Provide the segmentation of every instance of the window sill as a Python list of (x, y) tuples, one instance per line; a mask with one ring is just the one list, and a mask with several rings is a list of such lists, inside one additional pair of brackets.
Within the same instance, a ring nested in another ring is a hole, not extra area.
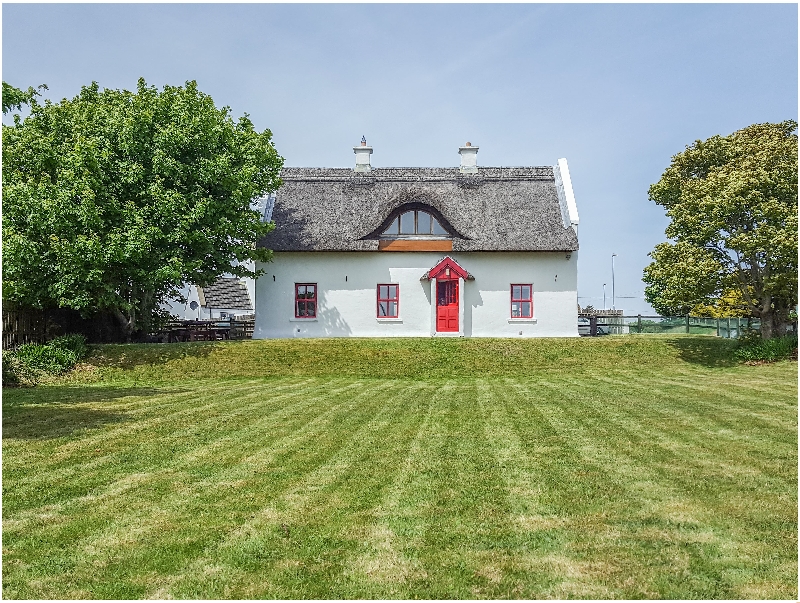
[(307, 317), (309, 318), (302, 317), (300, 318), (296, 317), (293, 317), (289, 318), (290, 323), (291, 322), (318, 322), (318, 318), (316, 317)]
[(385, 322), (392, 323), (392, 322), (401, 323), (403, 322), (403, 319), (399, 317), (376, 317), (376, 321), (381, 323)]
[(509, 318), (508, 321), (509, 324), (518, 323), (529, 323), (534, 324), (538, 323), (536, 318)]

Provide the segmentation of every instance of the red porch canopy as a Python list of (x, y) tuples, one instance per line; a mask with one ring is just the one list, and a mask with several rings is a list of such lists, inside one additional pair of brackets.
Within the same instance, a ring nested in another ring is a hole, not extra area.
[(445, 280), (462, 278), (465, 280), (474, 280), (474, 276), (469, 273), (454, 260), (450, 257), (446, 256), (424, 274), (420, 280), (432, 280), (430, 279)]

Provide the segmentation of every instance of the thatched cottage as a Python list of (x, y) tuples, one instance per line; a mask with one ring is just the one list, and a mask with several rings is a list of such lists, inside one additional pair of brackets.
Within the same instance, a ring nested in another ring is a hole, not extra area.
[(461, 166), (452, 168), (372, 168), (369, 161), (372, 150), (364, 140), (355, 149), (355, 168), (285, 168), (280, 175), (284, 183), (276, 195), (270, 211), (277, 228), (258, 243), (274, 251), (274, 262), (256, 266), (267, 272), (255, 282), (255, 338), (429, 336), (508, 337), (577, 336), (577, 279), (578, 215), (566, 160), (561, 158), (553, 167), (478, 167), (476, 145), (460, 147)]

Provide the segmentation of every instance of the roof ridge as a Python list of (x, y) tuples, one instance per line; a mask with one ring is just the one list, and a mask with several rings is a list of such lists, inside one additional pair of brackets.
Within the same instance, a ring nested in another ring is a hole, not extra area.
[[(460, 166), (372, 166), (369, 172), (356, 172), (354, 168), (346, 167), (297, 166), (284, 166), (281, 170), (317, 170), (344, 171), (367, 175), (374, 171), (385, 170), (389, 171), (396, 170), (435, 170), (460, 171)], [(516, 165), (508, 166), (504, 165), (498, 166), (484, 166), (477, 166), (479, 170), (500, 169), (553, 169), (553, 165)]]

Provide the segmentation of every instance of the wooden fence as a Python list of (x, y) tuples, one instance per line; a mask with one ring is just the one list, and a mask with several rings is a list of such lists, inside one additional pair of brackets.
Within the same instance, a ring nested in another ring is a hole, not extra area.
[[(43, 311), (10, 309), (2, 308), (2, 350), (14, 349), (25, 343), (45, 343), (63, 332), (80, 332), (85, 334), (90, 342), (98, 343), (118, 340), (113, 338), (109, 339), (109, 329), (99, 330), (103, 321), (96, 317), (92, 320), (58, 315), (58, 311)], [(161, 334), (167, 333), (172, 329), (182, 328), (193, 337), (183, 339), (203, 339), (222, 338), (222, 333), (226, 339), (252, 339), (255, 321), (253, 316), (243, 316), (229, 319), (195, 322), (185, 321), (168, 325)], [(169, 336), (165, 341), (178, 339)]]
[(591, 336), (615, 334), (701, 334), (727, 338), (737, 338), (746, 330), (758, 330), (760, 326), (760, 319), (735, 317), (725, 318), (699, 317), (686, 315), (682, 316), (635, 315), (624, 316), (621, 310), (579, 314), (579, 334), (583, 336)]
[(49, 338), (47, 332), (47, 315), (43, 312), (38, 312), (11, 310), (4, 309), (2, 313), (2, 350), (13, 349), (25, 343), (45, 343)]

